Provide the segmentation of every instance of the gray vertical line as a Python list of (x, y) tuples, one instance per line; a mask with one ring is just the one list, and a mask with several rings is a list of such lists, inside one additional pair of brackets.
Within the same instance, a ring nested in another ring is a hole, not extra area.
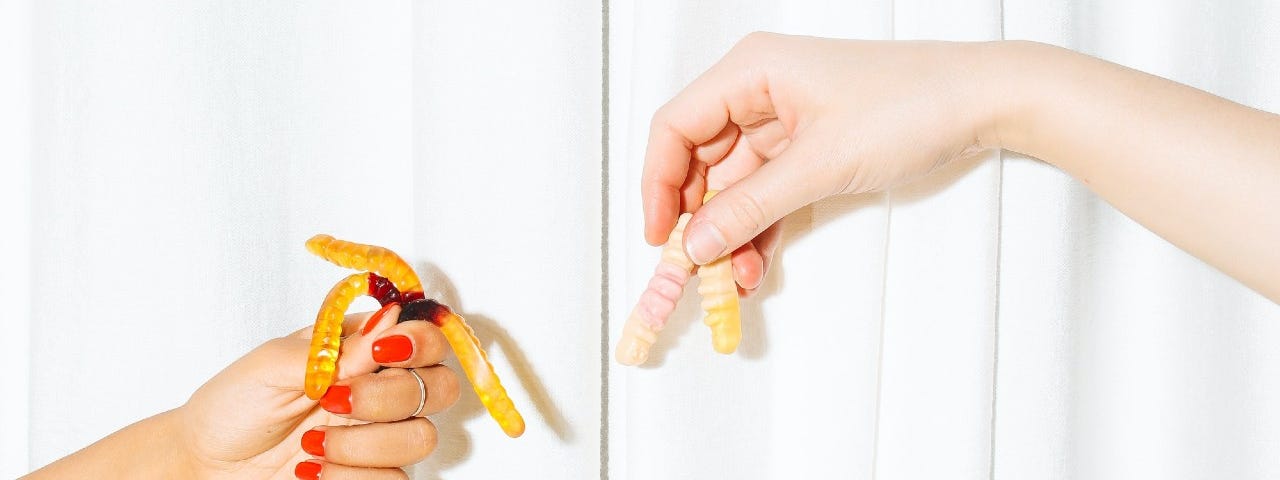
[[(887, 302), (890, 242), (891, 238), (892, 206), (891, 190), (886, 190), (884, 202), (886, 214), (885, 219), (884, 244), (881, 287), (882, 289), (878, 347), (876, 365), (875, 404), (874, 410), (873, 443), (871, 466), (871, 479), (875, 480), (878, 475), (878, 468), (881, 414), (884, 353), (885, 325), (885, 313)], [(890, 15), (889, 36), (891, 40), (896, 40), (896, 1), (890, 1)]]
[(997, 397), (998, 389), (1000, 338), (1000, 290), (1002, 246), (1004, 158), (1002, 150), (997, 152), (998, 174), (996, 197), (997, 201), (995, 250), (996, 250), (994, 286), (993, 296), (994, 304), (992, 333), (993, 342), (991, 398), (990, 414), (991, 418), (990, 431), (990, 441), (989, 478), (995, 479), (996, 458)]
[[(996, 254), (995, 263), (993, 319), (992, 333), (993, 341), (991, 400), (990, 412), (991, 418), (990, 430), (989, 463), (989, 479), (994, 480), (996, 470), (997, 399), (998, 389), (1000, 338), (1001, 261), (1003, 254), (1002, 242), (1003, 234), (1003, 202), (1004, 160), (1003, 150), (998, 150), (996, 161), (998, 162), (996, 200), (996, 235), (995, 248)], [(1005, 40), (1005, 7), (1004, 0), (1000, 0), (1000, 40)]]
[(871, 467), (871, 479), (877, 478), (878, 468), (882, 391), (885, 327), (885, 312), (887, 301), (887, 284), (889, 268), (889, 256), (891, 232), (892, 212), (891, 192), (886, 191), (884, 204), (886, 209), (882, 276), (882, 290), (878, 348), (876, 364), (875, 404), (874, 411), (873, 444)]
[(609, 0), (601, 0), (601, 7), (601, 184), (601, 217), (601, 235), (600, 239), (601, 257), (600, 270), (601, 274), (600, 291), (601, 310), (600, 383), (600, 480), (609, 480), (609, 439), (608, 435), (609, 413), (609, 321), (610, 317), (609, 304), (609, 170), (609, 49)]

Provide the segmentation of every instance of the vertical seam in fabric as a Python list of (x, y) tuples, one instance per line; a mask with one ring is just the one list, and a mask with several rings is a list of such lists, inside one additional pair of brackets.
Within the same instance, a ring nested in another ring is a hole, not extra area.
[(882, 290), (878, 347), (877, 350), (874, 419), (872, 460), (871, 465), (871, 479), (876, 480), (878, 473), (878, 467), (881, 413), (885, 326), (885, 309), (887, 302), (890, 240), (891, 234), (892, 208), (891, 193), (886, 191), (884, 204), (886, 209), (882, 274), (881, 286)]
[[(1003, 228), (1003, 202), (1004, 160), (1003, 150), (998, 150), (996, 159), (998, 163), (996, 201), (996, 224), (994, 286), (993, 292), (994, 304), (992, 333), (993, 337), (992, 376), (990, 417), (991, 415), (989, 455), (989, 479), (994, 480), (996, 471), (997, 411), (1000, 341), (1000, 313), (1002, 248)], [(1005, 40), (1005, 0), (1000, 0), (1000, 40)]]
[(993, 345), (990, 414), (991, 418), (990, 431), (990, 443), (989, 478), (995, 480), (997, 408), (1000, 342), (1000, 288), (1002, 247), (1003, 203), (1003, 171), (1004, 167), (1003, 152), (999, 151), (997, 155), (998, 169), (998, 179), (996, 196), (997, 208), (995, 249), (996, 253), (994, 275), (994, 304), (992, 333)]
[[(885, 327), (885, 313), (887, 300), (889, 261), (892, 215), (892, 202), (891, 191), (886, 191), (884, 203), (885, 207), (885, 226), (883, 260), (881, 286), (882, 290), (878, 348), (877, 350), (874, 418), (871, 469), (871, 479), (875, 480), (878, 475), (882, 394)], [(889, 1), (889, 40), (896, 40), (896, 1)]]
[(609, 409), (609, 357), (608, 353), (609, 337), (609, 208), (609, 49), (609, 0), (602, 0), (601, 5), (601, 166), (600, 219), (601, 223), (600, 242), (601, 257), (600, 262), (600, 296), (601, 320), (600, 371), (600, 470), (599, 475), (601, 480), (609, 480), (609, 439), (608, 435)]

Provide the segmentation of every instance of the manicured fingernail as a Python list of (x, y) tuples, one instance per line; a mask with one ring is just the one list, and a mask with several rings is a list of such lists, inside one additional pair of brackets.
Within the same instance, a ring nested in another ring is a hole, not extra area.
[(366, 323), (362, 331), (362, 335), (367, 335), (376, 327), (388, 310), (398, 305), (399, 304), (393, 302), (384, 306), (373, 314)]
[(714, 225), (707, 223), (701, 223), (691, 226), (686, 235), (686, 253), (693, 262), (700, 265), (710, 262), (720, 257), (726, 249), (726, 240), (720, 232)]
[(376, 363), (393, 363), (406, 361), (411, 357), (413, 350), (412, 342), (409, 337), (402, 335), (393, 335), (375, 341), (372, 346), (372, 356)]
[(312, 429), (304, 433), (301, 439), (301, 445), (303, 450), (307, 453), (314, 456), (320, 457), (324, 457), (324, 451), (325, 431)]
[(349, 386), (334, 385), (330, 387), (320, 400), (320, 405), (323, 409), (332, 413), (343, 414), (348, 414), (352, 412), (351, 399), (351, 390)]
[(296, 478), (308, 480), (318, 480), (322, 467), (320, 463), (309, 461), (304, 461), (297, 464), (294, 473)]

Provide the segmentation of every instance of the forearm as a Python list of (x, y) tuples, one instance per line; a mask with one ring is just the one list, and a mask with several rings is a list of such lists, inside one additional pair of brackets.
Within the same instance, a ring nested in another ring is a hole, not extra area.
[(1011, 43), (1000, 46), (1005, 71), (993, 84), (1001, 95), (1002, 117), (996, 122), (996, 139), (1002, 147), (1037, 157), (1060, 168), (1086, 184), (1121, 211), (1169, 241), (1213, 265), (1275, 301), (1280, 299), (1280, 116), (1239, 105), (1188, 86), (1058, 48), (1028, 43)]
[(146, 419), (129, 426), (79, 451), (30, 474), (22, 478), (31, 479), (93, 478), (106, 479), (192, 478), (187, 456), (180, 445), (184, 443), (183, 431), (179, 428), (177, 410), (172, 410)]

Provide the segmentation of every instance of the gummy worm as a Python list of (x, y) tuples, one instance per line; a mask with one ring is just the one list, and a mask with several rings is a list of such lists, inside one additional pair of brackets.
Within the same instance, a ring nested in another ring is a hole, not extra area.
[[(732, 270), (731, 255), (726, 255), (698, 268), (698, 275), (700, 280), (697, 291), (702, 297), (701, 307), (706, 314), (703, 321), (711, 330), (713, 348), (719, 353), (729, 354), (735, 351), (741, 339), (741, 326), (739, 299)], [(715, 195), (717, 191), (708, 191), (704, 198), (704, 203)]]
[(615, 350), (615, 359), (623, 365), (638, 365), (647, 361), (650, 349), (683, 294), (683, 290), (695, 267), (682, 248), (683, 232), (692, 214), (686, 213), (681, 215), (662, 250), (661, 258), (649, 283), (624, 325), (621, 338)]
[(346, 309), (354, 298), (362, 294), (372, 296), (384, 305), (404, 301), (398, 322), (413, 320), (428, 320), (440, 328), (482, 403), (507, 435), (518, 438), (524, 431), (526, 425), (502, 385), (473, 331), (463, 318), (444, 305), (426, 298), (417, 275), (401, 257), (386, 248), (339, 240), (327, 235), (316, 235), (306, 242), (307, 250), (339, 266), (360, 270), (368, 270), (373, 273), (351, 275), (334, 287), (326, 298), (317, 317), (305, 380), (306, 392), (309, 398), (319, 399), (334, 381), (337, 357), (341, 339), (341, 324)]
[[(676, 306), (691, 275), (696, 270), (700, 280), (697, 292), (702, 296), (701, 308), (705, 311), (704, 323), (710, 328), (713, 348), (720, 353), (727, 354), (735, 352), (741, 340), (741, 317), (736, 283), (733, 277), (731, 257), (727, 255), (699, 268), (688, 258), (683, 248), (683, 233), (692, 214), (686, 213), (681, 215), (662, 250), (661, 258), (649, 283), (624, 325), (621, 336), (615, 350), (615, 360), (624, 365), (637, 365), (647, 361), (650, 349)], [(704, 203), (718, 192), (710, 191), (704, 197)]]

